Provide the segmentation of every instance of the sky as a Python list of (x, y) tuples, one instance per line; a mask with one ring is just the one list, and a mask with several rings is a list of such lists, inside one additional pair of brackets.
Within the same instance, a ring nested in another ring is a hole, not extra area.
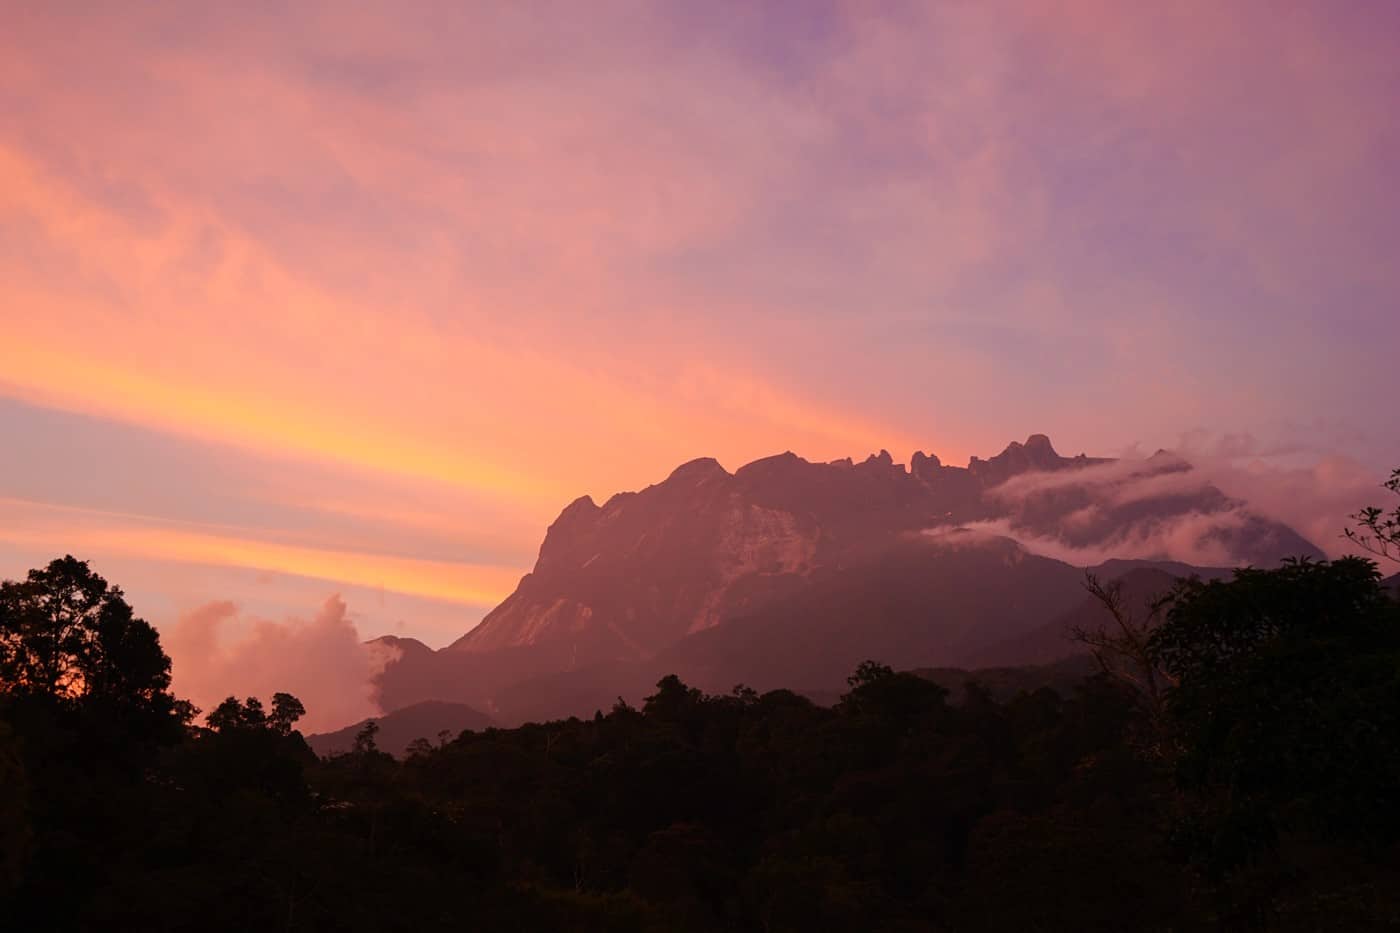
[(715, 456), (729, 468), (789, 448), (811, 460), (926, 449), (955, 464), (1042, 431), (1067, 455), (1185, 449), (1219, 464), (1276, 512), (1309, 500), (1332, 508), (1400, 464), (1394, 361), (1400, 326), (1400, 6), (1387, 2), (878, 2), (130, 3), (0, 2), (0, 547), (0, 577), (11, 578), (65, 551), (93, 561), (161, 631), (211, 625), (235, 648), (276, 630), (412, 634), (437, 647), (466, 631), (529, 570), (546, 526), (571, 499), (646, 486), (695, 456)]

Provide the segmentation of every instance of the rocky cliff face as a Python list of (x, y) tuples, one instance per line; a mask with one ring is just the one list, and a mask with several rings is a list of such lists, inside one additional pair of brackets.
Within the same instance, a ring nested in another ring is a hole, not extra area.
[(587, 496), (569, 505), (549, 529), (534, 571), (523, 578), (516, 592), (449, 650), (482, 651), (569, 641), (571, 662), (605, 657), (645, 657), (687, 633), (717, 623), (740, 590), (753, 591), (780, 577), (805, 575), (815, 562), (822, 529), (810, 514), (765, 503), (745, 494), (739, 483), (714, 460), (698, 460), (681, 466), (664, 482), (637, 493), (616, 494), (600, 508)]
[(1036, 434), (989, 459), (973, 458), (966, 468), (944, 466), (936, 456), (916, 453), (907, 469), (883, 451), (862, 462), (811, 463), (789, 452), (750, 463), (731, 474), (712, 458), (693, 461), (676, 469), (665, 481), (635, 493), (619, 493), (599, 506), (586, 496), (570, 504), (550, 526), (534, 569), (511, 596), (447, 651), (473, 653), (530, 648), (567, 668), (600, 661), (647, 659), (683, 638), (730, 620), (756, 616), (807, 588), (815, 572), (853, 567), (890, 548), (901, 536), (969, 524), (1038, 545), (1097, 554), (1086, 565), (1110, 556), (1165, 559), (1193, 549), (1208, 563), (1272, 563), (1284, 556), (1318, 552), (1288, 528), (1254, 516), (1199, 477), (1186, 462), (1167, 454), (1135, 462), (1058, 455), (1047, 436)]

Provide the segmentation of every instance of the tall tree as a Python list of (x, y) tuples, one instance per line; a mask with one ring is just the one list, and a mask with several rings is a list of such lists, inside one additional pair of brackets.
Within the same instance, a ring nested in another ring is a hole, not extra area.
[(11, 694), (46, 696), (61, 701), (93, 699), (116, 701), (173, 714), (177, 708), (170, 692), (170, 661), (161, 648), (156, 630), (135, 615), (122, 592), (90, 569), (87, 563), (68, 556), (52, 561), (46, 568), (31, 570), (25, 580), (0, 582), (0, 691)]
[(273, 695), (272, 706), (272, 712), (268, 719), (268, 723), (278, 734), (289, 735), (295, 723), (305, 715), (305, 707), (297, 697), (285, 692), (278, 692)]

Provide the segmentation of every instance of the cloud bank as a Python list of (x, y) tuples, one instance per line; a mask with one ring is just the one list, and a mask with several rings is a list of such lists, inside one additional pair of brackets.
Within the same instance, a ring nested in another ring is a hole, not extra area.
[(1190, 459), (1165, 451), (1148, 458), (1130, 457), (1078, 470), (1022, 474), (989, 491), (988, 496), (1008, 511), (1005, 518), (968, 525), (973, 531), (1012, 538), (1033, 552), (1085, 567), (1113, 558), (1175, 560), (1203, 566), (1231, 566), (1247, 563), (1260, 552), (1292, 553), (1299, 545), (1279, 525), (1291, 528), (1331, 559), (1358, 551), (1342, 534), (1354, 512), (1380, 495), (1375, 473), (1355, 460), (1333, 454), (1300, 466), (1285, 462), (1295, 450), (1264, 450), (1236, 436), (1189, 452)]
[(364, 643), (340, 596), (331, 596), (311, 619), (294, 618), (278, 621), (241, 616), (237, 605), (229, 600), (209, 602), (185, 613), (162, 636), (172, 660), (175, 693), (190, 699), (207, 713), (226, 696), (258, 696), (267, 703), (274, 692), (289, 692), (301, 699), (308, 712), (299, 727), (305, 732), (325, 731), (380, 714), (371, 692), (371, 680), (390, 659)]
[(1342, 455), (1331, 455), (1307, 466), (1284, 467), (1259, 458), (1243, 462), (1225, 461), (1207, 462), (1197, 468), (1228, 496), (1242, 500), (1256, 513), (1289, 525), (1333, 558), (1361, 552), (1342, 535), (1350, 522), (1350, 516), (1366, 505), (1384, 501), (1381, 481), (1384, 477), (1355, 460)]

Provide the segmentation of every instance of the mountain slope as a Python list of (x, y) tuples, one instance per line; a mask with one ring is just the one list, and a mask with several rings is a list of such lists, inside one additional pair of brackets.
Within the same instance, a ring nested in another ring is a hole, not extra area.
[(657, 658), (658, 667), (679, 672), (687, 682), (713, 690), (726, 690), (740, 681), (762, 690), (786, 686), (797, 690), (837, 686), (863, 660), (876, 659), (900, 668), (964, 665), (989, 638), (1023, 630), (1051, 613), (1065, 610), (1081, 597), (1082, 572), (1064, 563), (1028, 553), (1011, 541), (965, 533), (952, 536), (909, 535), (855, 564), (822, 570), (789, 599), (765, 606), (671, 645)]
[[(436, 745), (442, 732), (448, 732), (453, 739), (464, 731), (480, 731), (495, 725), (490, 717), (467, 705), (438, 701), (425, 701), (399, 709), (375, 719), (379, 727), (375, 740), (380, 749), (397, 757), (403, 757), (414, 739), (425, 738)], [(356, 736), (369, 720), (365, 720), (332, 732), (309, 735), (305, 740), (318, 755), (325, 756), (347, 752), (353, 749)]]

